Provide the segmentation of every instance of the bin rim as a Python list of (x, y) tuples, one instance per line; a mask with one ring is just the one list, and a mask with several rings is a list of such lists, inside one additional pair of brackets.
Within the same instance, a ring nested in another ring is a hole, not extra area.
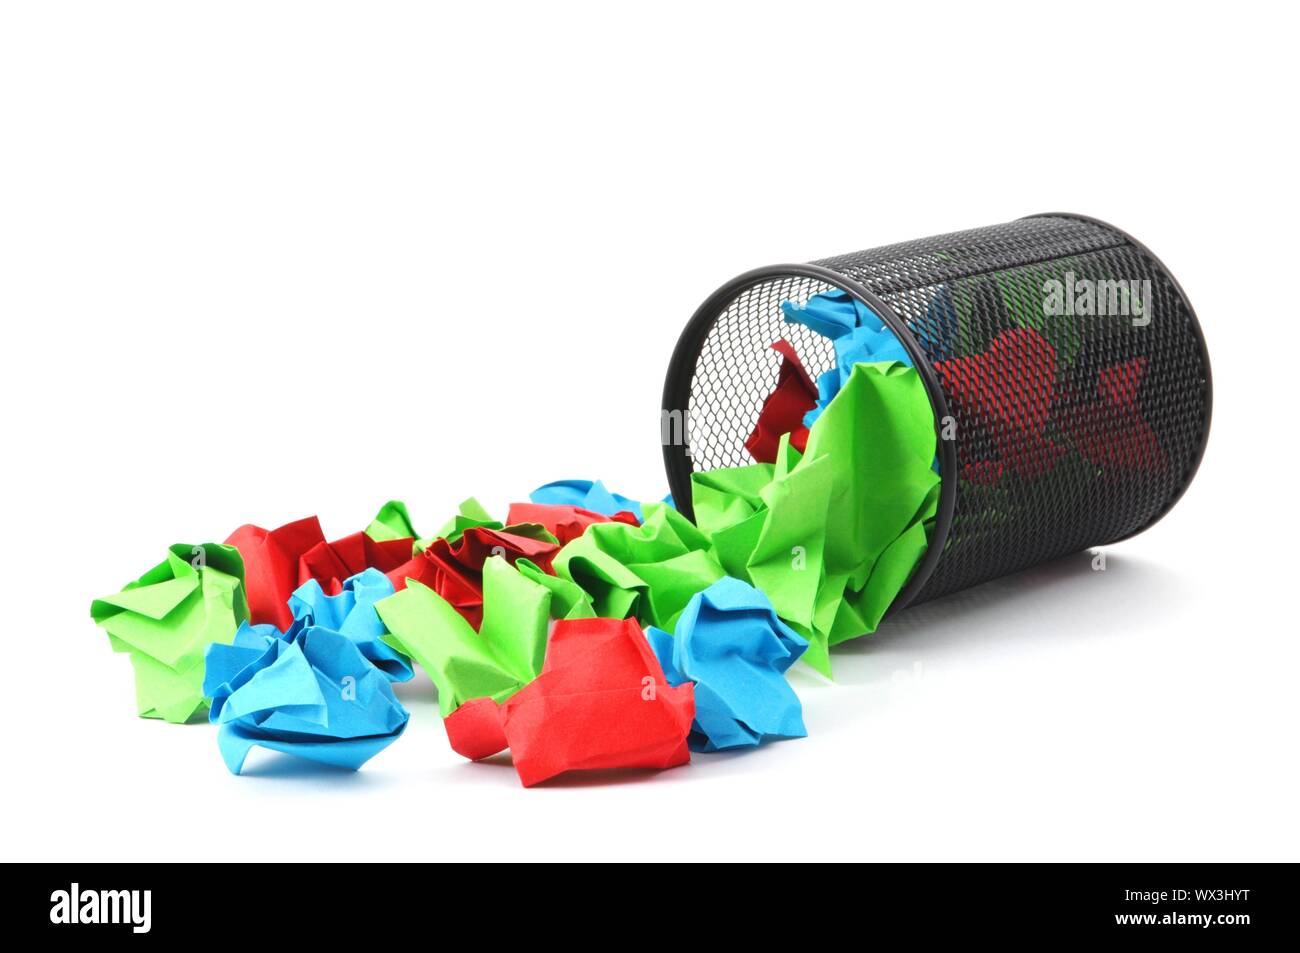
[(922, 381), (934, 414), (940, 481), (938, 508), (925, 555), (904, 587), (894, 599), (883, 618), (887, 618), (907, 607), (928, 581), (942, 557), (954, 518), (957, 488), (956, 441), (942, 439), (943, 422), (951, 417), (948, 401), (929, 358), (903, 320), (884, 301), (859, 282), (830, 268), (810, 263), (788, 263), (761, 267), (741, 274), (716, 290), (700, 305), (684, 329), (672, 353), (662, 399), (664, 412), (680, 409), (685, 415), (680, 446), (661, 439), (670, 488), (676, 507), (694, 523), (693, 505), (690, 496), (691, 459), (687, 456), (690, 386), (699, 354), (709, 331), (731, 301), (750, 288), (782, 278), (798, 277), (818, 280), (849, 293), (876, 314), (902, 343)]

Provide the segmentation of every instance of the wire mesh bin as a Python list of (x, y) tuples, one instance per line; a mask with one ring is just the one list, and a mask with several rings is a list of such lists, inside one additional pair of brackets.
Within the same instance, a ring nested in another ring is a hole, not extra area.
[(664, 390), (664, 419), (681, 425), (665, 428), (664, 451), (670, 487), (679, 508), (691, 518), (691, 472), (754, 463), (746, 445), (783, 364), (772, 344), (785, 338), (813, 376), (834, 367), (837, 356), (829, 339), (783, 319), (782, 304), (838, 290), (868, 307), (901, 342), (926, 388), (938, 435), (939, 504), (927, 551), (890, 611), (1091, 547), (1109, 544), (1141, 532), (1167, 513), (1189, 486), (1204, 452), (1212, 409), (1209, 358), (1196, 316), (1178, 283), (1158, 259), (1132, 237), (1104, 223), (1081, 216), (1050, 214), (800, 264), (765, 267), (736, 278), (707, 299), (686, 327), (672, 358)]

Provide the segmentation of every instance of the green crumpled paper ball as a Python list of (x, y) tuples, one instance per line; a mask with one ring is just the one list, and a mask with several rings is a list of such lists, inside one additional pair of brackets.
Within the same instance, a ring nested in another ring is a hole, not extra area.
[(213, 643), (231, 644), (240, 623), (248, 619), (249, 611), (244, 586), (244, 565), (236, 548), (214, 542), (199, 545), (177, 544), (170, 547), (166, 559), (115, 594), (93, 600), (90, 611), (93, 621), (105, 630), (114, 651), (129, 653), (135, 674), (138, 715), (183, 724), (208, 709), (202, 689), (206, 647)]

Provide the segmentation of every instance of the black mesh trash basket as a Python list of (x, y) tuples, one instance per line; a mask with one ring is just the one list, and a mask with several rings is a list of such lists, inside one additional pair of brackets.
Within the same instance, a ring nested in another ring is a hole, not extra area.
[(889, 611), (952, 592), (1067, 554), (1131, 537), (1163, 517), (1187, 489), (1204, 454), (1211, 414), (1211, 378), (1206, 346), (1193, 309), (1174, 277), (1149, 250), (1121, 230), (1081, 215), (1049, 214), (793, 265), (762, 267), (725, 284), (693, 315), (673, 354), (663, 397), (664, 421), (664, 453), (670, 487), (679, 508), (692, 519), (690, 473), (754, 463), (745, 443), (777, 381), (783, 358), (771, 346), (784, 337), (813, 377), (836, 364), (832, 343), (806, 327), (784, 322), (780, 304), (839, 289), (869, 307), (904, 345), (926, 388), (939, 434), (940, 497), (928, 550)]

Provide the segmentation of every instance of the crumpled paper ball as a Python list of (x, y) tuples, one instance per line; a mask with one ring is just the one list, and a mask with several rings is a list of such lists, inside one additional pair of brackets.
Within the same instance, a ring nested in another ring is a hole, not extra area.
[(217, 745), (230, 772), (240, 774), (248, 752), (256, 745), (324, 764), (355, 770), (390, 744), (404, 731), (410, 716), (393, 693), (388, 678), (365, 658), (356, 644), (338, 632), (296, 621), (283, 633), (270, 624), (241, 625), (232, 645), (210, 645), (207, 655), (204, 690), (212, 699), (209, 719), (220, 726)]
[(806, 737), (801, 702), (783, 675), (810, 644), (779, 619), (764, 593), (739, 580), (727, 576), (694, 597), (678, 621), (673, 634), (651, 627), (646, 634), (670, 684), (694, 683), (696, 713), (690, 743), (693, 750), (712, 751), (757, 745), (769, 740)]
[(523, 786), (531, 786), (568, 771), (619, 768), (667, 768), (689, 762), (687, 740), (694, 712), (692, 685), (670, 685), (636, 621), (594, 618), (556, 622), (550, 638), (541, 674), (501, 703), (489, 698), (477, 698), (460, 705), (444, 722), (452, 748), (469, 759), (481, 760), (509, 747), (514, 766)]
[(130, 654), (135, 675), (137, 707), (140, 717), (159, 718), (175, 723), (185, 723), (207, 707), (204, 691), (204, 654), (210, 643), (230, 643), (239, 625), (250, 616), (243, 584), (244, 568), (239, 552), (231, 546), (209, 543), (199, 545), (179, 544), (170, 547), (166, 559), (117, 593), (92, 601), (91, 618), (107, 632), (113, 650)]
[(327, 595), (317, 580), (311, 579), (298, 588), (289, 599), (289, 607), (295, 620), (307, 626), (320, 626), (343, 634), (356, 644), (363, 655), (392, 681), (403, 682), (413, 678), (413, 667), (407, 657), (380, 639), (388, 632), (375, 610), (375, 603), (393, 594), (393, 584), (380, 570), (371, 568), (345, 579), (338, 595)]

